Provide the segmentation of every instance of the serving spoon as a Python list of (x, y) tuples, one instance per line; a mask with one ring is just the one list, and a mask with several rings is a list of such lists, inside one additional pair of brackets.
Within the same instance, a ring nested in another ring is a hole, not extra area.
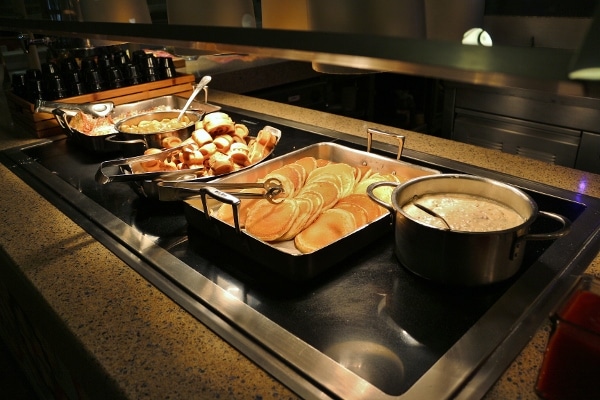
[(447, 228), (447, 230), (452, 230), (452, 229), (448, 222), (438, 213), (422, 204), (421, 204), (416, 201), (420, 198), (418, 196), (414, 196), (412, 200), (411, 200), (414, 206), (428, 214), (442, 221)]
[(192, 102), (203, 88), (211, 81), (212, 77), (207, 75), (202, 78), (195, 87), (191, 95), (182, 109), (179, 114), (176, 121), (179, 122), (191, 104)]

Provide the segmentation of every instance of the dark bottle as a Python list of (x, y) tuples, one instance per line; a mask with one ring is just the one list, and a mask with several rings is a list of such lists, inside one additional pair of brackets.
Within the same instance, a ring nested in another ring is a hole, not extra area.
[(161, 79), (161, 72), (159, 64), (157, 59), (154, 55), (150, 54), (146, 54), (146, 55), (140, 58), (139, 63), (145, 82), (153, 82)]
[(161, 71), (161, 75), (163, 79), (170, 78), (175, 78), (177, 73), (176, 70), (173, 60), (171, 57), (158, 57), (159, 64)]
[(28, 69), (25, 73), (25, 91), (26, 89), (25, 98), (34, 104), (36, 100), (40, 99), (44, 99), (44, 87), (42, 79), (42, 71), (39, 69)]
[(106, 89), (106, 84), (103, 76), (98, 69), (89, 69), (84, 72), (84, 77), (87, 88), (89, 92), (93, 93), (101, 91)]
[(75, 70), (63, 74), (65, 80), (71, 96), (76, 96), (86, 94), (87, 90), (81, 71)]
[(139, 66), (135, 64), (129, 64), (125, 65), (124, 70), (123, 76), (125, 80), (125, 85), (136, 85), (144, 82)]
[(46, 100), (52, 100), (62, 99), (69, 96), (68, 88), (63, 78), (58, 73), (47, 78), (45, 82), (46, 90)]
[(12, 75), (11, 80), (11, 86), (14, 94), (22, 98), (26, 98), (26, 77), (25, 73), (16, 73)]
[(106, 74), (108, 83), (108, 87), (112, 89), (116, 88), (120, 88), (127, 85), (124, 80), (120, 69), (115, 66), (111, 66), (106, 70)]

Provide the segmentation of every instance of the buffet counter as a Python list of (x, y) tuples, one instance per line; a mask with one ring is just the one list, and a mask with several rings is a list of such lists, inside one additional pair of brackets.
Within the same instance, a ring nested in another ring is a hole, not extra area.
[[(0, 335), (24, 362), (26, 371), (36, 379), (40, 391), (51, 389), (66, 394), (67, 398), (83, 397), (114, 398), (194, 398), (285, 399), (298, 397), (157, 289), (0, 163), (0, 176), (6, 187), (0, 193), (0, 269)], [(595, 197), (600, 197), (600, 176), (439, 138), (287, 105), (211, 90), (210, 102), (249, 110), (363, 137), (368, 127), (403, 133), (406, 137), (406, 148), (469, 164)], [(527, 346), (485, 397), (488, 399), (537, 399), (533, 389), (550, 326), (546, 323), (538, 331)], [(0, 132), (0, 150), (38, 141), (12, 127), (3, 97)], [(600, 254), (587, 269), (589, 273), (600, 276)], [(33, 354), (43, 368), (34, 366), (27, 354)], [(52, 376), (40, 371), (56, 371)]]

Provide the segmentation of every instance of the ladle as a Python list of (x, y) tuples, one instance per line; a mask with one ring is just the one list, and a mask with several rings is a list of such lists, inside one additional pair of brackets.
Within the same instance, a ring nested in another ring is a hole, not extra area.
[(210, 78), (212, 77), (207, 75), (202, 78), (195, 87), (191, 95), (182, 109), (180, 113), (177, 118), (177, 122), (179, 122), (184, 114), (187, 110), (192, 102), (203, 88), (210, 82), (212, 78)]
[(447, 230), (452, 230), (452, 229), (448, 222), (439, 214), (433, 210), (419, 203), (417, 203), (418, 197), (419, 196), (415, 196), (412, 200), (413, 205), (421, 210), (434, 217), (442, 221), (447, 228)]

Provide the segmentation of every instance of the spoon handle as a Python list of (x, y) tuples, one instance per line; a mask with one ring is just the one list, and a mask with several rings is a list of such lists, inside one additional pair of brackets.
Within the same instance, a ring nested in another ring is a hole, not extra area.
[(192, 102), (196, 97), (201, 90), (210, 82), (212, 78), (210, 78), (212, 77), (207, 75), (202, 78), (196, 86), (193, 91), (192, 94), (188, 99), (186, 103), (180, 112), (179, 116), (178, 114), (177, 122), (179, 122), (184, 114), (187, 110)]

